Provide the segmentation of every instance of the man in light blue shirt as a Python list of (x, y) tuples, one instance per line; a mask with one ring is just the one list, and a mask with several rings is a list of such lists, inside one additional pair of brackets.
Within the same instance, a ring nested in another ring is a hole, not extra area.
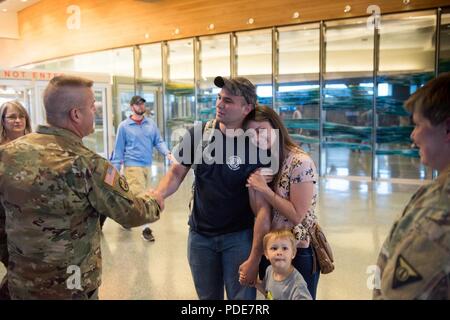
[[(111, 161), (119, 172), (123, 164), (124, 169), (123, 172), (129, 184), (131, 190), (135, 195), (140, 193), (149, 188), (150, 169), (152, 162), (152, 155), (153, 147), (156, 147), (159, 152), (170, 160), (172, 159), (171, 153), (162, 138), (155, 122), (151, 119), (144, 116), (146, 100), (139, 96), (133, 96), (130, 102), (130, 106), (133, 114), (119, 124), (115, 147)], [(148, 241), (155, 241), (149, 225), (145, 225), (142, 234), (143, 238)]]

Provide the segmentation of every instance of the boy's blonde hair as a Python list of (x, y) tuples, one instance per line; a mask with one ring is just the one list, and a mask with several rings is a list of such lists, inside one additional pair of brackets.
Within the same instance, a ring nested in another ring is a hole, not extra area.
[(296, 244), (297, 243), (295, 237), (291, 231), (292, 230), (286, 229), (281, 229), (279, 230), (273, 230), (266, 234), (263, 239), (263, 244), (264, 252), (267, 253), (268, 247), (267, 247), (270, 240), (282, 239), (286, 238), (290, 240), (293, 252), (294, 257), (295, 256), (297, 251)]

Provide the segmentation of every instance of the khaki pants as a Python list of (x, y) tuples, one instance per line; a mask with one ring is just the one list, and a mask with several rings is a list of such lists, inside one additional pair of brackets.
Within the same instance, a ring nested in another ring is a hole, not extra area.
[(7, 275), (5, 275), (2, 280), (0, 286), (0, 300), (11, 300), (11, 298), (9, 292), (8, 286)]
[(124, 174), (129, 185), (130, 189), (133, 194), (137, 195), (142, 192), (145, 191), (149, 188), (150, 168), (148, 167), (124, 167)]
[[(150, 187), (150, 183), (149, 183), (151, 171), (150, 167), (124, 167), (124, 174), (129, 185), (131, 191), (135, 196), (146, 191)], [(145, 228), (149, 226), (149, 224), (142, 226)]]

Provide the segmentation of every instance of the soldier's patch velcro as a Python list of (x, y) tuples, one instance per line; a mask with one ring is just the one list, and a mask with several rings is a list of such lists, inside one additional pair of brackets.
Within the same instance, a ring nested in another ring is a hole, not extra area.
[(112, 187), (114, 187), (114, 184), (117, 173), (117, 171), (111, 164), (107, 164), (105, 169), (105, 173), (103, 181), (107, 184)]
[(393, 280), (392, 289), (396, 289), (408, 284), (420, 281), (424, 278), (405, 260), (400, 254), (397, 259), (396, 264)]
[(126, 192), (130, 191), (129, 190), (129, 186), (125, 179), (121, 176), (119, 178), (119, 184), (123, 191), (124, 190)]

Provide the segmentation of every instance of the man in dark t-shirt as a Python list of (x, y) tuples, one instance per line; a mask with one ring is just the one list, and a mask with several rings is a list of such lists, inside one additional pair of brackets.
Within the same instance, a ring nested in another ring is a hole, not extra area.
[[(241, 129), (244, 118), (256, 106), (256, 88), (249, 80), (241, 77), (231, 78), (216, 77), (213, 83), (221, 89), (216, 102), (216, 118), (205, 125), (197, 125), (187, 132), (173, 154), (179, 162), (173, 164), (166, 175), (162, 179), (154, 192), (166, 199), (177, 190), (190, 168), (194, 169), (195, 177), (194, 200), (191, 214), (189, 220), (188, 258), (196, 290), (200, 299), (224, 299), (224, 285), (228, 299), (256, 299), (255, 288), (244, 285), (252, 285), (257, 275), (258, 266), (262, 253), (262, 238), (270, 229), (270, 208), (264, 199), (255, 192), (246, 188), (246, 181), (250, 174), (264, 165), (249, 140)], [(239, 272), (246, 274), (247, 282), (239, 284)]]

